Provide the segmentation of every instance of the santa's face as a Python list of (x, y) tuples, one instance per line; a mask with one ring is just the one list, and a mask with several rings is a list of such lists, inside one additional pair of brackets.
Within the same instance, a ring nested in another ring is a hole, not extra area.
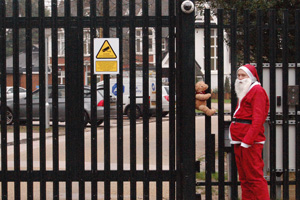
[(247, 78), (250, 78), (246, 72), (243, 70), (241, 69), (237, 71), (237, 78), (240, 80)]
[(252, 82), (248, 75), (242, 70), (238, 70), (238, 77), (235, 82), (235, 91), (237, 95), (237, 97), (241, 100), (247, 93), (250, 86)]

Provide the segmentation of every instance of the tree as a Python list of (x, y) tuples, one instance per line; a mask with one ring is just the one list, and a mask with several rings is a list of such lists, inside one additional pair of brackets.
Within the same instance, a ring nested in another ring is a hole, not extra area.
[(225, 79), (225, 83), (224, 87), (225, 93), (231, 93), (231, 90), (229, 78), (227, 75)]
[[(6, 42), (6, 54), (7, 56), (11, 56), (13, 52), (13, 33), (12, 29), (7, 29), (6, 34), (7, 41)], [(26, 48), (26, 42), (25, 38), (26, 38), (25, 34), (25, 29), (19, 29), (19, 50), (20, 52), (24, 52)], [(6, 16), (8, 17), (12, 17), (13, 15), (13, 10), (14, 6), (13, 4), (13, 0), (7, 0), (6, 2), (5, 0)], [(26, 15), (26, 1), (24, 0), (20, 0), (18, 6), (19, 7), (18, 12), (18, 16), (21, 17), (25, 17)], [(32, 11), (31, 15), (36, 17), (37, 15), (38, 17), (38, 4), (39, 0), (32, 0), (31, 3), (32, 9), (31, 7)], [(33, 44), (37, 44), (38, 42), (38, 29), (36, 29), (38, 28), (32, 29), (32, 40)], [(45, 16), (49, 16), (50, 15), (50, 11), (46, 9), (45, 10)]]
[[(237, 1), (217, 0), (213, 1), (209, 0), (196, 0), (195, 2), (197, 6), (200, 10), (204, 10), (204, 5), (209, 5), (210, 8), (215, 15), (217, 14), (217, 9), (221, 8), (224, 9), (224, 24), (230, 24), (230, 12), (232, 9), (236, 9), (237, 23), (238, 27), (236, 44), (237, 48), (237, 64), (241, 64), (245, 62), (245, 58), (244, 51), (244, 32), (243, 27), (248, 24), (250, 28), (249, 35), (249, 45), (250, 51), (249, 62), (256, 62), (257, 44), (257, 32), (256, 21), (258, 10), (262, 10), (262, 26), (268, 27), (269, 21), (269, 10), (272, 9), (276, 11), (276, 24), (279, 25), (283, 24), (283, 10), (287, 9), (289, 12), (289, 24), (295, 25), (295, 11), (300, 8), (300, 1), (295, 1), (293, 0), (287, 1), (267, 0), (269, 1), (261, 0), (251, 0)], [(263, 29), (263, 43), (262, 56), (263, 62), (269, 62), (268, 58), (270, 49), (269, 42), (269, 32), (268, 28), (265, 29)], [(289, 55), (288, 59), (290, 63), (295, 61), (295, 48), (294, 44), (295, 36), (295, 31), (291, 29), (288, 33), (289, 42), (288, 47)], [(282, 49), (283, 33), (282, 29), (277, 29), (276, 48), (277, 55), (276, 56), (277, 62), (282, 62)], [(230, 47), (231, 44), (230, 37), (230, 30), (226, 28), (227, 36), (226, 41)], [(249, 24), (244, 18), (245, 10), (247, 10), (249, 14)]]

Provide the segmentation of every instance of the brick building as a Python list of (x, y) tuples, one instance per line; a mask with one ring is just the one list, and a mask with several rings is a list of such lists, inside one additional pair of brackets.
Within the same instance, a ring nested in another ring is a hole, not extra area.
[[(33, 91), (38, 88), (39, 84), (39, 49), (37, 45), (33, 45), (32, 50), (32, 87)], [(26, 53), (24, 52), (20, 52), (19, 57), (19, 76), (20, 87), (22, 87), (26, 88)], [(13, 86), (14, 77), (13, 62), (14, 57), (12, 56), (7, 57), (6, 62), (7, 86)], [(52, 82), (51, 68), (47, 68), (49, 69), (49, 74), (48, 76), (50, 85)]]

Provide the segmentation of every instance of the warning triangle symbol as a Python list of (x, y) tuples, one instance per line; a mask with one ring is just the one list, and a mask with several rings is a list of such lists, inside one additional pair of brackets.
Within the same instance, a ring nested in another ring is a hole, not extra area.
[(109, 40), (105, 40), (105, 41), (99, 51), (96, 57), (98, 59), (113, 59), (117, 58), (117, 57), (114, 51), (108, 41)]

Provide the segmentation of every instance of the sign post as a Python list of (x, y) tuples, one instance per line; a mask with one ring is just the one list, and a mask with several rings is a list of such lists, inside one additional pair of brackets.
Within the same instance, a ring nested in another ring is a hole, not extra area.
[(119, 39), (117, 38), (94, 38), (94, 56), (95, 54), (94, 63), (94, 74), (119, 74)]

